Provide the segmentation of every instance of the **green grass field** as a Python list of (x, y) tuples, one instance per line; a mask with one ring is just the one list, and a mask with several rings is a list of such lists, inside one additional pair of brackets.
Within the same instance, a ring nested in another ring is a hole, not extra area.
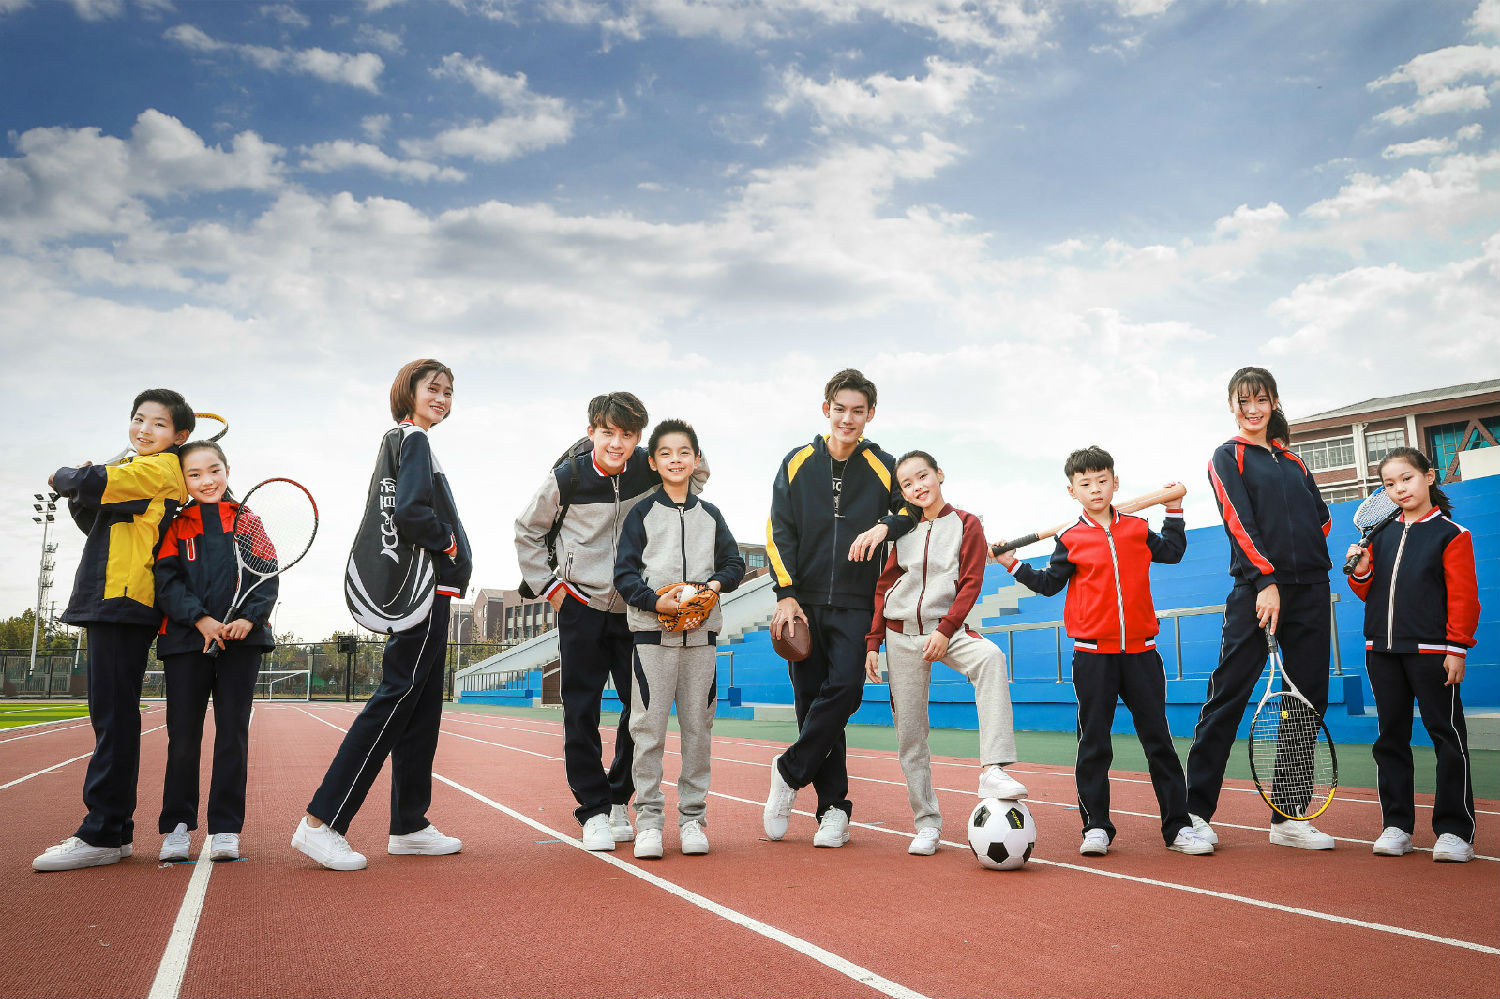
[[(1016, 735), (1018, 753), (1023, 760), (1035, 763), (1071, 766), (1075, 760), (1076, 738), (1072, 733), (1018, 731)], [(1375, 788), (1375, 768), (1368, 743), (1338, 746), (1340, 784), (1345, 787)], [(796, 736), (795, 722), (747, 721), (719, 718), (714, 721), (714, 734), (760, 739), (789, 744)], [(1475, 797), (1500, 799), (1500, 752), (1470, 748), (1470, 754)], [(978, 731), (933, 728), (928, 742), (934, 755), (974, 759), (978, 754)], [(884, 726), (850, 725), (846, 731), (847, 745), (859, 748), (896, 751), (895, 729)], [(1145, 755), (1133, 734), (1115, 734), (1113, 770), (1146, 773)], [(1432, 748), (1417, 746), (1413, 747), (1415, 791), (1432, 794), (1435, 783), (1435, 763)], [(561, 711), (554, 708), (519, 708), (471, 705), (454, 705), (462, 709), (561, 720)], [(1231, 754), (1226, 777), (1250, 780), (1247, 750), (1241, 741)], [(1186, 760), (1191, 738), (1176, 738), (1179, 757)], [(615, 725), (618, 716), (605, 714), (604, 725)]]
[(10, 703), (0, 703), (0, 729), (87, 716), (88, 710), (86, 702), (61, 701), (57, 702), (45, 701), (18, 701)]

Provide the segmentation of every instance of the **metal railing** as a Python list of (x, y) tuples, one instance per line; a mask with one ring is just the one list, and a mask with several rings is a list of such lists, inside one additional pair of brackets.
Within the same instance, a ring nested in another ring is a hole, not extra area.
[[(1057, 683), (1068, 682), (1064, 670), (1064, 645), (1065, 633), (1063, 620), (986, 626), (976, 629), (979, 634), (1006, 636), (1007, 677), (1014, 682), (1014, 633), (1050, 629), (1054, 632)], [(1182, 651), (1181, 619), (1214, 614), (1222, 615), (1227, 605), (1219, 604), (1198, 607), (1180, 608), (1157, 611), (1155, 615), (1159, 621), (1171, 620), (1172, 626), (1177, 679), (1184, 679)], [(1334, 675), (1343, 675), (1337, 625), (1336, 606), (1340, 601), (1340, 595), (1334, 591), (1330, 596), (1331, 656)]]

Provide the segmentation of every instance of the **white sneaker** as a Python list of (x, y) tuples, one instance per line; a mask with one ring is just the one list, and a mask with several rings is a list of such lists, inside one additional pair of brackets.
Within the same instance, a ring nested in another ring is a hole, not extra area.
[(912, 855), (925, 856), (930, 856), (936, 853), (939, 845), (940, 829), (935, 827), (925, 827), (918, 830), (908, 847), (908, 853)]
[(119, 847), (121, 859), (129, 858), (133, 852), (133, 844), (127, 843)]
[(821, 848), (840, 848), (849, 841), (849, 817), (841, 808), (829, 807), (824, 813), (820, 821), (819, 827), (813, 838), (813, 846)]
[(607, 814), (596, 814), (588, 819), (583, 826), (581, 837), (584, 848), (594, 852), (606, 852), (613, 851), (617, 845), (610, 828)]
[(1169, 850), (1189, 855), (1210, 855), (1214, 853), (1214, 846), (1195, 832), (1191, 827), (1183, 827), (1177, 834), (1172, 843), (1168, 846)]
[(1080, 855), (1089, 856), (1103, 856), (1108, 854), (1110, 842), (1108, 835), (1103, 829), (1091, 828), (1085, 832), (1079, 850)]
[(239, 835), (235, 833), (216, 833), (211, 836), (210, 851), (210, 861), (231, 861), (239, 859)]
[(992, 765), (984, 770), (979, 780), (978, 789), (978, 796), (982, 798), (994, 798), (1002, 800), (1019, 800), (1028, 797), (1027, 788), (1008, 774), (1001, 765)]
[(388, 842), (388, 853), (395, 855), (423, 855), (434, 856), (455, 854), (462, 850), (462, 842), (457, 838), (445, 835), (430, 824), (421, 830), (409, 834), (390, 835)]
[(1319, 830), (1306, 820), (1288, 820), (1280, 823), (1273, 823), (1270, 828), (1269, 839), (1270, 844), (1310, 850), (1332, 850), (1335, 846), (1334, 837)]
[(1473, 846), (1456, 835), (1451, 833), (1444, 833), (1439, 836), (1433, 848), (1433, 860), (1437, 862), (1467, 863), (1474, 859), (1475, 853)]
[(1379, 856), (1397, 857), (1410, 853), (1414, 849), (1410, 835), (1398, 827), (1386, 827), (1374, 843), (1372, 849), (1373, 854)]
[(628, 816), (627, 805), (617, 804), (612, 806), (608, 821), (611, 833), (616, 843), (630, 842), (634, 839), (635, 833)]
[(708, 853), (710, 848), (709, 841), (701, 824), (695, 820), (689, 820), (681, 825), (679, 831), (681, 852), (685, 855), (704, 855)]
[(159, 861), (185, 861), (189, 859), (191, 847), (191, 837), (186, 824), (181, 822), (176, 825), (173, 831), (164, 836), (159, 854)]
[(317, 827), (311, 827), (303, 816), (292, 838), (291, 845), (327, 869), (342, 871), (362, 870), (368, 865), (365, 856), (353, 850), (344, 837), (326, 823)]
[(75, 836), (71, 836), (61, 843), (48, 848), (32, 861), (33, 870), (44, 872), (71, 870), (117, 863), (124, 857), (123, 848), (113, 847), (96, 847)]
[(781, 775), (777, 766), (782, 756), (778, 755), (772, 760), (770, 787), (763, 813), (763, 829), (769, 839), (779, 841), (784, 837), (788, 829), (789, 819), (795, 800), (797, 791), (789, 785)]
[(1199, 837), (1211, 845), (1217, 846), (1219, 842), (1219, 837), (1208, 821), (1198, 815), (1188, 814), (1193, 830)]
[(663, 842), (662, 833), (660, 829), (642, 828), (635, 837), (634, 844), (634, 856), (638, 859), (661, 859), (663, 855)]

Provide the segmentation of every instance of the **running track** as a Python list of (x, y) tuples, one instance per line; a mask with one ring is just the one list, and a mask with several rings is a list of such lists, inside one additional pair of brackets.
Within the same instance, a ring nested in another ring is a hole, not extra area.
[[(79, 789), (92, 738), (86, 722), (66, 721), (0, 732), (0, 858), (6, 878), (2, 996), (677, 996), (1004, 996), (1211, 995), (1490, 996), (1500, 978), (1500, 805), (1480, 801), (1479, 861), (1439, 866), (1421, 851), (1400, 859), (1373, 858), (1368, 849), (1380, 819), (1370, 791), (1346, 790), (1319, 825), (1341, 839), (1331, 855), (1272, 848), (1266, 843), (1266, 809), (1245, 786), (1227, 789), (1216, 824), (1222, 844), (1213, 858), (1181, 857), (1162, 848), (1149, 784), (1139, 774), (1118, 774), (1112, 803), (1119, 834), (1108, 858), (1082, 859), (1068, 768), (1017, 764), (1041, 831), (1036, 857), (1024, 872), (984, 872), (961, 845), (976, 769), (961, 761), (934, 761), (945, 817), (944, 849), (930, 859), (905, 854), (911, 816), (898, 764), (890, 753), (853, 749), (854, 840), (840, 851), (811, 849), (812, 816), (799, 810), (784, 843), (763, 841), (759, 814), (777, 745), (728, 736), (716, 739), (708, 857), (683, 858), (669, 829), (664, 861), (637, 862), (627, 846), (602, 856), (580, 850), (562, 771), (560, 722), (463, 711), (445, 713), (432, 815), (443, 830), (465, 839), (464, 853), (448, 858), (390, 857), (384, 851), (389, 789), (383, 776), (351, 831), (350, 842), (372, 859), (364, 873), (325, 872), (288, 847), (291, 830), (354, 714), (347, 704), (280, 704), (258, 707), (253, 721), (248, 816), (241, 863), (158, 865), (156, 822), (166, 742), (161, 705), (145, 710), (136, 856), (113, 867), (44, 875), (29, 870), (29, 859), (70, 832), (80, 817)], [(1417, 844), (1430, 848), (1431, 831), (1418, 828)], [(675, 776), (674, 733), (665, 769)]]

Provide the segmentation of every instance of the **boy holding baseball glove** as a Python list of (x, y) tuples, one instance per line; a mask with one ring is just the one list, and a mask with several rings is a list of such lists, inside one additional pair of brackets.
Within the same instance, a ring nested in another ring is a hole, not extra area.
[(715, 645), (722, 618), (717, 596), (736, 589), (746, 569), (737, 544), (718, 509), (689, 492), (701, 456), (695, 430), (685, 422), (669, 418), (653, 428), (647, 451), (651, 468), (661, 476), (662, 488), (632, 509), (622, 525), (613, 585), (628, 605), (626, 615), (634, 643), (629, 730), (634, 743), (633, 774), (637, 820), (634, 856), (645, 860), (663, 856), (662, 756), (669, 717), (675, 699), (681, 736), (678, 818), (680, 847), (685, 855), (707, 854), (710, 845), (704, 831), (706, 802), (710, 779), (710, 740), (716, 701)]

